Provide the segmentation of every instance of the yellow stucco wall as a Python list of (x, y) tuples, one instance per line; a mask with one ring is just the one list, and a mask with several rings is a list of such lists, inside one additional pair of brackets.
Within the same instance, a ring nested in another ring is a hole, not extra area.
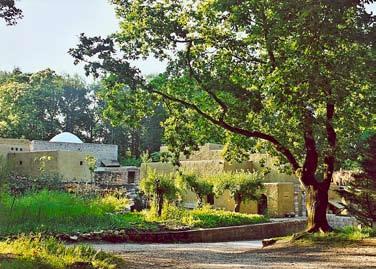
[(89, 167), (85, 160), (87, 154), (78, 152), (62, 151), (58, 151), (58, 168), (59, 172), (65, 179), (70, 180), (74, 179), (75, 180), (84, 180), (84, 181), (92, 179)]
[[(90, 172), (87, 164), (85, 161), (86, 154), (78, 152), (58, 151), (42, 151), (38, 152), (8, 153), (8, 159), (11, 170), (20, 175), (27, 176), (39, 176), (43, 171), (50, 173), (54, 173), (58, 174), (67, 180), (90, 180), (91, 178)], [(45, 157), (45, 160), (40, 159)]]
[[(264, 193), (267, 198), (267, 214), (272, 217), (283, 217), (287, 214), (294, 212), (294, 185), (291, 183), (264, 183)], [(214, 204), (214, 208), (223, 209), (229, 211), (234, 211), (235, 203), (228, 191), (225, 191), (221, 196), (215, 197)], [(258, 208), (257, 201), (243, 201), (240, 207), (240, 213), (256, 214), (258, 212)], [(197, 204), (197, 200), (195, 194), (190, 191), (186, 191), (182, 196), (182, 202), (184, 206), (190, 208), (194, 208)]]

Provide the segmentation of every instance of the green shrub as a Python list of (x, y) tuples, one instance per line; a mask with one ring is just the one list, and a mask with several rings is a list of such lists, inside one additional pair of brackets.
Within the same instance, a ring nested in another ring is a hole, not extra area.
[(124, 166), (133, 166), (140, 167), (142, 162), (143, 161), (139, 158), (131, 157), (127, 157), (129, 158), (125, 158), (120, 161), (121, 165)]
[(159, 152), (154, 152), (152, 153), (151, 153), (150, 157), (153, 163), (154, 162), (160, 162), (161, 158), (161, 153)]
[(154, 205), (156, 206), (158, 216), (161, 216), (163, 207), (164, 201), (170, 202), (174, 201), (177, 197), (178, 193), (178, 189), (175, 184), (175, 179), (173, 175), (169, 175), (157, 174), (155, 170), (151, 170), (147, 175), (147, 176), (140, 181), (140, 188)]
[(262, 180), (264, 176), (264, 173), (255, 171), (251, 173), (239, 172), (234, 173), (230, 172), (221, 173), (210, 177), (208, 180), (214, 183), (214, 192), (218, 195), (222, 195), (224, 191), (228, 190), (235, 202), (235, 206), (234, 211), (239, 213), (241, 202), (248, 200), (256, 200), (259, 198), (260, 192), (263, 189)]
[(206, 202), (210, 202), (210, 198), (214, 198), (214, 194), (213, 185), (209, 180), (191, 172), (189, 173), (185, 172), (187, 173), (180, 174), (177, 176), (177, 180), (176, 180), (178, 188), (184, 191), (190, 190), (195, 193), (198, 201), (198, 207), (202, 207), (203, 206), (205, 202), (205, 198), (206, 198)]
[(262, 215), (252, 214), (245, 214), (213, 209), (209, 205), (193, 210), (182, 209), (170, 204), (165, 204), (161, 216), (157, 216), (152, 210), (143, 212), (148, 221), (159, 222), (164, 224), (170, 228), (179, 228), (182, 226), (193, 228), (209, 228), (231, 226), (253, 224), (267, 222), (268, 218)]
[(118, 268), (125, 263), (119, 258), (101, 251), (97, 251), (90, 247), (82, 245), (73, 247), (67, 247), (53, 238), (49, 237), (44, 239), (40, 236), (33, 237), (29, 236), (22, 236), (17, 239), (10, 241), (0, 242), (0, 254), (9, 255), (13, 258), (6, 261), (0, 260), (0, 268), (16, 268), (16, 266), (19, 268), (66, 268), (72, 267), (76, 264), (85, 264), (88, 266), (78, 268)]

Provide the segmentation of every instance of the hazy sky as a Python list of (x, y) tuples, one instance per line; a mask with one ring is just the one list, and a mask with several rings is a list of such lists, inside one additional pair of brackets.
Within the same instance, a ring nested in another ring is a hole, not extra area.
[[(68, 49), (75, 46), (78, 42), (78, 35), (83, 32), (90, 36), (93, 35), (100, 35), (105, 36), (116, 31), (119, 26), (112, 7), (107, 0), (21, 0), (16, 3), (23, 10), (24, 18), (15, 26), (6, 26), (2, 20), (0, 23), (0, 70), (5, 70), (9, 71), (16, 67), (20, 67), (23, 72), (33, 72), (44, 69), (49, 67), (59, 73), (76, 73), (84, 75), (82, 65), (74, 66), (72, 57), (67, 54)], [(137, 64), (145, 74), (157, 73), (163, 71), (164, 65), (155, 60), (151, 59)], [(376, 11), (376, 3), (370, 9), (375, 13)]]

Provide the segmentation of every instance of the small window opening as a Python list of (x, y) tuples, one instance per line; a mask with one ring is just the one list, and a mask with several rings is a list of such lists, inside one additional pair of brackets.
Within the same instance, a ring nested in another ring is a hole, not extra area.
[(18, 148), (16, 148), (16, 151), (18, 151)]
[(11, 148), (12, 152), (14, 149), (12, 146)]
[(128, 183), (131, 184), (135, 182), (135, 171), (128, 171)]
[(22, 147), (21, 149), (20, 147), (20, 151), (23, 151)]
[(24, 163), (21, 161), (19, 161), (19, 164), (22, 165)]
[(80, 165), (82, 166), (83, 165), (83, 161), (80, 161)]

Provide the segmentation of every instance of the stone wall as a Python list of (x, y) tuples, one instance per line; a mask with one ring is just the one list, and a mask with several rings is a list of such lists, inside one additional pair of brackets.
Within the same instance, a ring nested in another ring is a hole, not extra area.
[(355, 226), (359, 225), (359, 223), (354, 217), (348, 216), (338, 216), (334, 214), (327, 214), (327, 218), (330, 225), (334, 228), (341, 228), (347, 226)]
[(101, 185), (122, 185), (131, 184), (135, 186), (139, 186), (140, 176), (140, 168), (132, 166), (128, 166), (126, 167), (98, 167), (95, 171), (95, 180), (96, 184)]
[(30, 147), (30, 151), (55, 151), (59, 150), (64, 151), (71, 151), (82, 152), (95, 157), (97, 161), (97, 165), (100, 165), (100, 161), (105, 160), (118, 160), (118, 145), (102, 144), (80, 143), (49, 142), (47, 141), (32, 141)]

